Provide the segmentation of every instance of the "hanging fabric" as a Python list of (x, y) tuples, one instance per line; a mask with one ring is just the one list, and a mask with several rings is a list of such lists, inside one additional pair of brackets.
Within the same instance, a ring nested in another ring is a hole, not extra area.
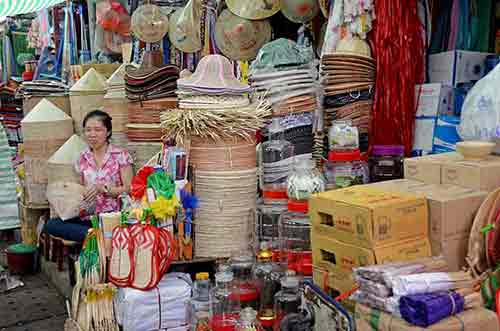
[(13, 16), (35, 12), (51, 7), (64, 2), (66, 0), (2, 0), (0, 3), (0, 16)]

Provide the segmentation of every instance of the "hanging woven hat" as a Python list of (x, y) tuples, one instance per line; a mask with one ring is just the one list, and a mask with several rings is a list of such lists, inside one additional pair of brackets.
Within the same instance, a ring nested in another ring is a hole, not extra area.
[(93, 68), (90, 68), (70, 89), (70, 94), (103, 94), (106, 89), (106, 79)]
[(120, 2), (116, 1), (102, 1), (96, 4), (96, 13), (97, 23), (102, 26), (103, 30), (109, 31), (120, 34), (124, 36), (128, 36), (130, 32), (131, 17), (128, 14), (127, 10)]
[(194, 73), (190, 76), (186, 78), (180, 79), (176, 82), (179, 88), (203, 89), (214, 90), (224, 90), (243, 93), (251, 91), (249, 85), (239, 82), (233, 72), (233, 67), (230, 62), (226, 57), (219, 55), (208, 55), (201, 59)]
[(169, 38), (175, 48), (186, 53), (193, 53), (202, 49), (202, 43), (199, 28), (201, 24), (202, 8), (202, 4), (200, 0), (190, 0), (186, 7), (177, 10), (170, 16)]
[(132, 15), (132, 30), (135, 36), (142, 41), (151, 43), (160, 41), (166, 34), (169, 28), (169, 21), (167, 15), (164, 14), (160, 7), (150, 4), (146, 4), (137, 8)]
[(227, 9), (222, 12), (217, 21), (215, 29), (215, 39), (218, 47), (224, 55), (233, 60), (240, 61), (246, 61), (255, 58), (259, 50), (263, 45), (271, 40), (271, 26), (268, 20), (251, 21), (237, 16)]
[(311, 21), (319, 12), (319, 8), (317, 0), (282, 0), (282, 10), (283, 15), (291, 21), (297, 23), (306, 23)]
[(236, 15), (246, 19), (257, 20), (264, 19), (272, 16), (280, 10), (281, 6), (281, 0), (254, 0), (250, 1), (234, 0), (226, 0), (226, 3), (229, 9)]

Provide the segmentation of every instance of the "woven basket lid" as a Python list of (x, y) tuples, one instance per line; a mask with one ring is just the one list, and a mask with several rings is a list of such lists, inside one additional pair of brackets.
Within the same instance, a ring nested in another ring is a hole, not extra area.
[(47, 99), (44, 98), (32, 109), (21, 122), (23, 124), (28, 123), (45, 122), (49, 122), (66, 120), (71, 119), (67, 114)]
[(58, 164), (73, 165), (79, 157), (81, 151), (87, 147), (87, 145), (82, 138), (75, 134), (69, 138), (51, 157), (48, 161), (49, 164)]
[(106, 88), (106, 79), (93, 68), (91, 68), (71, 87), (70, 91), (71, 93), (78, 92), (82, 92), (87, 93), (91, 92), (98, 93), (104, 93)]

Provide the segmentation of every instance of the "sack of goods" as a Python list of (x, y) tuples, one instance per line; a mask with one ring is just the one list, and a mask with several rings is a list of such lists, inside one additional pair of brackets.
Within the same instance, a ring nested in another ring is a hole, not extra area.
[(178, 273), (171, 273), (165, 275), (155, 289), (148, 291), (143, 291), (130, 288), (120, 288), (115, 297), (115, 307), (117, 322), (123, 327), (123, 331), (142, 331), (165, 330), (186, 331), (189, 329), (188, 320), (188, 303), (191, 297), (192, 287), (192, 282), (188, 274)]

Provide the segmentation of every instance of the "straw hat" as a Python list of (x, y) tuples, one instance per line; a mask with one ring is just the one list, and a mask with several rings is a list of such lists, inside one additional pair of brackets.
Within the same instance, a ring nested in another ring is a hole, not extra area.
[(250, 86), (239, 81), (238, 81), (233, 72), (233, 68), (230, 62), (226, 57), (219, 55), (208, 55), (201, 59), (194, 73), (189, 77), (180, 79), (176, 82), (179, 88), (218, 89), (228, 90), (238, 92), (250, 92)]
[(272, 16), (280, 10), (281, 6), (281, 0), (254, 0), (250, 1), (234, 0), (226, 0), (226, 3), (230, 11), (239, 16), (246, 19), (257, 20), (264, 19)]
[(310, 55), (303, 51), (297, 43), (289, 39), (280, 38), (264, 45), (259, 51), (256, 59), (252, 63), (250, 67), (251, 74), (258, 70), (267, 71), (271, 69), (283, 68), (292, 69), (291, 67), (308, 64), (313, 60)]
[(93, 68), (90, 68), (70, 89), (70, 94), (104, 94), (106, 89), (106, 79)]
[(317, 0), (282, 0), (282, 10), (283, 15), (291, 21), (297, 23), (305, 23), (310, 21), (319, 13), (319, 8)]
[(237, 16), (227, 9), (222, 12), (217, 21), (215, 29), (215, 37), (216, 43), (223, 54), (233, 60), (244, 61), (255, 58), (259, 50), (263, 45), (271, 40), (271, 26), (268, 20), (251, 21)]
[(167, 33), (169, 28), (169, 21), (167, 16), (162, 11), (160, 7), (150, 4), (145, 4), (136, 9), (132, 16), (132, 30), (135, 36), (142, 41), (151, 43), (160, 41)]
[(177, 10), (170, 16), (169, 38), (173, 45), (178, 49), (186, 53), (193, 53), (202, 49), (202, 43), (199, 29), (201, 22), (202, 8), (202, 4), (200, 0), (190, 0), (186, 7)]
[(348, 55), (353, 55), (366, 58), (372, 59), (370, 46), (366, 41), (356, 36), (349, 38), (344, 38), (339, 41), (336, 48), (335, 55), (345, 54)]

